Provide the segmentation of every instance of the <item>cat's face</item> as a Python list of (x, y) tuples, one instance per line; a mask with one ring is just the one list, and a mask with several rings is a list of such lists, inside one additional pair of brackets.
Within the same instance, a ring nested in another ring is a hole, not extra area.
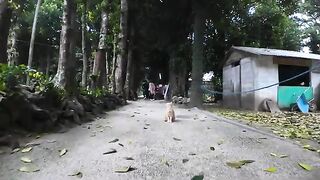
[(167, 108), (168, 108), (172, 109), (173, 105), (172, 103), (168, 103), (166, 104)]

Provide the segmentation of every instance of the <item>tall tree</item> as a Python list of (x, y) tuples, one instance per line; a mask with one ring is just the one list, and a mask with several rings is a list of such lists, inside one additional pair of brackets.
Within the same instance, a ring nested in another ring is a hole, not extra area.
[(113, 32), (114, 33), (113, 38), (113, 46), (112, 55), (113, 53), (112, 60), (112, 72), (111, 77), (112, 93), (115, 94), (116, 92), (116, 77), (117, 61), (117, 38), (115, 33)]
[(106, 85), (106, 61), (107, 55), (106, 57), (107, 47), (107, 42), (108, 22), (108, 13), (109, 7), (108, 3), (110, 3), (106, 0), (102, 1), (101, 16), (101, 26), (99, 38), (99, 43), (95, 59), (93, 72), (94, 78), (95, 84), (96, 82), (96, 87), (101, 88)]
[[(33, 23), (31, 36), (29, 50), (28, 63), (28, 67), (31, 68), (32, 68), (32, 64), (34, 51), (34, 45), (36, 33), (36, 31), (38, 16), (42, 0), (38, 0), (37, 3), (36, 9), (35, 11)], [(27, 83), (28, 85), (30, 80), (29, 78), (31, 77), (27, 76)]]
[(0, 63), (7, 63), (7, 57), (8, 59), (7, 52), (7, 44), (9, 32), (9, 30), (11, 22), (12, 10), (9, 4), (8, 0), (1, 0), (0, 3)]
[(128, 0), (121, 0), (121, 7), (120, 26), (119, 41), (119, 45), (118, 43), (120, 53), (118, 54), (117, 61), (117, 66), (115, 76), (116, 74), (116, 94), (120, 94), (124, 97), (125, 97), (124, 84), (125, 84), (126, 72), (128, 55), (127, 50), (127, 46), (128, 34), (127, 36), (128, 30)]
[(200, 6), (196, 3), (194, 1), (194, 6), (193, 4), (194, 10), (194, 41), (193, 46), (192, 67), (192, 74), (191, 93), (191, 97), (190, 104), (195, 107), (201, 107), (202, 105), (202, 94), (203, 94), (201, 89), (203, 73), (204, 49), (204, 43), (205, 21), (205, 17)]
[(133, 88), (134, 78), (134, 53), (134, 40), (135, 30), (131, 25), (130, 30), (130, 35), (128, 47), (128, 57), (127, 64), (126, 77), (124, 91), (125, 89), (126, 99), (133, 100), (135, 99), (134, 86)]
[(83, 62), (82, 73), (82, 78), (81, 83), (82, 87), (86, 87), (87, 86), (88, 72), (88, 65), (87, 48), (86, 38), (87, 36), (87, 0), (84, 0), (83, 3), (82, 12), (81, 23), (82, 27), (81, 25), (82, 44), (82, 58)]
[(65, 89), (69, 95), (74, 95), (76, 89), (75, 74), (75, 65), (76, 65), (74, 56), (75, 44), (74, 34), (75, 34), (76, 7), (75, 0), (64, 0), (63, 10), (62, 25), (62, 29), (61, 31), (60, 42), (59, 59), (57, 73), (55, 77), (55, 84)]

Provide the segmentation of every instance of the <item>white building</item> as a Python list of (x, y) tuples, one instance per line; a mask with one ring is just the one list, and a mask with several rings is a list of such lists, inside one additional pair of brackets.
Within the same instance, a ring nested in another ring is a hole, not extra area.
[[(278, 103), (280, 108), (289, 108), (289, 105), (295, 102), (297, 98), (302, 92), (306, 92), (308, 95), (307, 99), (315, 98), (318, 102), (320, 91), (320, 55), (291, 51), (271, 49), (244, 47), (232, 47), (228, 53), (224, 63), (223, 74), (223, 92), (225, 93), (223, 97), (223, 102), (226, 107), (247, 109), (252, 110), (260, 110), (262, 103), (265, 99), (270, 99)], [(275, 84), (305, 72), (306, 72), (303, 76), (287, 82), (265, 89), (251, 93), (240, 93), (243, 92), (253, 90)], [(313, 70), (311, 72), (307, 72), (309, 70)]]

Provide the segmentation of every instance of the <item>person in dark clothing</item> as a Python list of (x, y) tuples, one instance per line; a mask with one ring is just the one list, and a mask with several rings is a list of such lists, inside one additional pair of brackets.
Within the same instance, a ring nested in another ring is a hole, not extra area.
[(143, 95), (145, 99), (149, 99), (149, 89), (148, 91), (149, 87), (149, 83), (145, 80), (144, 79), (142, 86), (143, 91)]

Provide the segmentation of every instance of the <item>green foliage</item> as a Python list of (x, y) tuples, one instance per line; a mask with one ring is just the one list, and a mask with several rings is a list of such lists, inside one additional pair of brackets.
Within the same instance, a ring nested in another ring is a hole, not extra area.
[(105, 96), (106, 95), (111, 93), (106, 89), (104, 88), (101, 89), (99, 88), (96, 89), (81, 89), (81, 94), (85, 96), (89, 96), (98, 98), (101, 97)]
[(0, 91), (8, 92), (9, 91), (15, 86), (19, 84), (24, 84), (27, 76), (31, 77), (30, 78), (31, 83), (35, 88), (36, 92), (46, 93), (50, 91), (54, 91), (57, 93), (59, 97), (63, 97), (66, 95), (65, 94), (64, 90), (54, 86), (54, 83), (47, 77), (42, 73), (35, 70), (31, 70), (27, 68), (28, 67), (24, 65), (14, 66), (10, 66), (6, 64), (0, 64)]
[(6, 92), (12, 85), (12, 83), (14, 83), (13, 86), (17, 83), (23, 83), (21, 82), (26, 76), (27, 68), (25, 65), (13, 66), (9, 66), (6, 64), (0, 64), (0, 91), (2, 91)]
[(297, 17), (297, 19), (300, 23), (301, 24), (299, 25), (304, 27), (304, 38), (308, 39), (309, 37), (309, 40), (305, 45), (309, 47), (312, 53), (320, 54), (320, 24), (318, 20), (320, 17), (320, 1), (316, 0), (305, 0), (305, 3), (300, 3), (299, 13), (306, 15), (301, 17)]

